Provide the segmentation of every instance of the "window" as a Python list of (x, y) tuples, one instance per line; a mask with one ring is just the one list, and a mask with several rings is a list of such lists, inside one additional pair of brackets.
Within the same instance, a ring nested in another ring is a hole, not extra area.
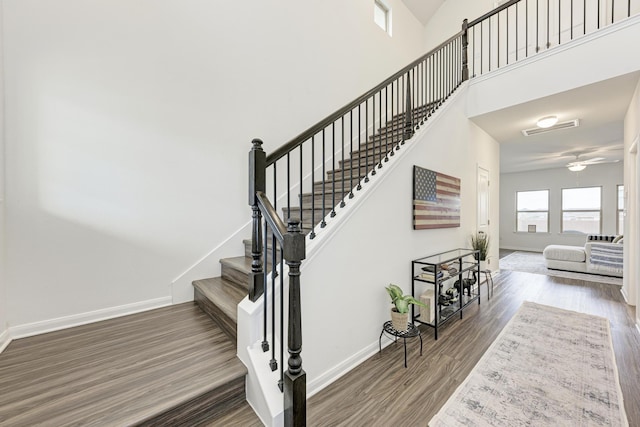
[(568, 233), (601, 234), (601, 187), (587, 187), (583, 188), (562, 189), (562, 233)]
[(618, 185), (617, 188), (617, 234), (622, 235), (624, 231), (624, 185)]
[(540, 190), (536, 191), (522, 191), (516, 193), (517, 216), (516, 223), (516, 232), (529, 232), (544, 233), (548, 232), (549, 226), (549, 190)]
[(381, 28), (391, 36), (391, 9), (385, 4), (380, 0), (374, 0), (374, 22)]

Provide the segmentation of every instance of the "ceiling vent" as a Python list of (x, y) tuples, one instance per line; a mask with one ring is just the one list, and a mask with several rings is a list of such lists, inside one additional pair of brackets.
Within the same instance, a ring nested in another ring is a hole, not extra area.
[(546, 128), (542, 128), (538, 127), (529, 129), (522, 130), (523, 136), (531, 136), (551, 132), (558, 130), (571, 128), (578, 127), (580, 123), (579, 119), (563, 122), (558, 123), (553, 126)]

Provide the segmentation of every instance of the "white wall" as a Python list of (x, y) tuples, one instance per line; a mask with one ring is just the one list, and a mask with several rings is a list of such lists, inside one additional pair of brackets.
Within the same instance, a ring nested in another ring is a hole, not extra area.
[[(640, 82), (636, 88), (625, 117), (624, 126), (624, 139), (625, 163), (624, 172), (625, 194), (625, 247), (623, 293), (628, 303), (640, 308), (640, 293), (638, 288), (640, 281), (640, 213), (638, 208), (640, 184), (640, 158), (638, 154), (638, 145), (640, 145)], [(640, 329), (640, 310), (636, 309), (637, 323)]]
[[(576, 173), (563, 168), (504, 174), (500, 175), (500, 247), (507, 249), (537, 251), (541, 252), (548, 244), (557, 244), (582, 246), (585, 241), (585, 235), (567, 234), (561, 233), (561, 189), (566, 188), (597, 186), (602, 186), (602, 234), (616, 235), (617, 195), (617, 185), (621, 185), (624, 181), (622, 164), (617, 164), (602, 164), (588, 166), (584, 171)], [(536, 233), (516, 232), (516, 191), (549, 190), (549, 233)]]
[[(389, 319), (390, 302), (384, 287), (391, 283), (401, 286), (407, 293), (411, 291), (411, 260), (447, 250), (469, 246), (469, 238), (476, 228), (476, 169), (478, 165), (490, 171), (491, 185), (490, 236), (498, 237), (498, 186), (499, 168), (499, 147), (495, 141), (465, 117), (466, 85), (460, 93), (446, 102), (448, 108), (396, 155), (384, 173), (376, 175), (368, 185), (377, 185), (374, 191), (367, 193), (352, 215), (342, 220), (336, 233), (314, 252), (313, 257), (303, 262), (302, 280), (303, 328), (303, 366), (308, 375), (309, 392), (312, 393), (368, 356), (378, 351), (378, 339), (383, 322)], [(412, 229), (412, 169), (416, 165), (461, 178), (461, 228), (416, 231)], [(497, 260), (498, 247), (493, 244), (490, 255)], [(434, 339), (429, 332), (423, 339)]]
[[(3, 55), (2, 49), (0, 48), (0, 352), (9, 341), (7, 318), (7, 305), (4, 260), (5, 235), (4, 234), (4, 176), (5, 172), (4, 155), (4, 78)], [(3, 12), (2, 3), (0, 3), (0, 47), (3, 44), (3, 35), (2, 18)]]
[[(148, 301), (153, 305), (170, 301), (170, 282), (248, 222), (246, 163), (251, 138), (263, 137), (267, 151), (280, 145), (422, 54), (422, 27), (399, 0), (387, 1), (393, 9), (393, 38), (374, 24), (371, 0), (205, 2), (201, 1), (101, 0), (89, 2), (78, 0), (4, 0), (4, 31), (6, 130), (6, 223), (8, 320), (13, 327)], [(237, 242), (238, 254), (242, 253), (241, 240)]]
[(464, 18), (471, 21), (476, 19), (495, 8), (495, 0), (446, 0), (424, 27), (423, 37), (425, 52), (438, 45), (461, 30)]

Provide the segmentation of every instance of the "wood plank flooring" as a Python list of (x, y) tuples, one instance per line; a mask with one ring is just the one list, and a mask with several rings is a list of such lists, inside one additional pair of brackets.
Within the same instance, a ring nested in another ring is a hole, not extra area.
[(452, 320), (439, 331), (439, 339), (434, 341), (432, 328), (423, 327), (424, 353), (419, 356), (419, 340), (407, 341), (409, 369), (403, 368), (403, 348), (401, 342), (389, 346), (310, 399), (308, 403), (308, 426), (425, 426), (465, 378), (489, 346), (525, 300), (606, 317), (610, 320), (613, 341), (627, 415), (631, 426), (640, 426), (640, 336), (634, 324), (635, 309), (625, 304), (617, 286), (504, 270), (495, 279), (495, 294), (488, 302), (484, 285), (481, 306), (474, 304), (464, 313), (464, 318)]
[[(235, 345), (193, 302), (13, 341), (0, 356), (0, 426), (122, 426), (143, 424), (164, 425), (194, 425), (198, 419), (190, 409), (202, 403), (207, 408), (223, 399), (224, 405), (237, 406), (244, 404), (244, 376), (247, 370), (236, 357)], [(221, 413), (226, 408), (214, 408), (211, 413)], [(225, 386), (230, 381), (233, 387)]]
[[(184, 396), (189, 386), (210, 387), (212, 372), (228, 370), (225, 366), (228, 355), (217, 361), (212, 352), (213, 347), (228, 346), (235, 355), (233, 345), (219, 328), (192, 303), (167, 308), (14, 341), (0, 356), (0, 426), (61, 426), (72, 425), (121, 426), (141, 423), (155, 404), (169, 404)], [(403, 349), (400, 343), (390, 345), (308, 401), (308, 426), (383, 426), (398, 425), (425, 426), (464, 379), (524, 300), (580, 311), (609, 318), (627, 415), (631, 426), (640, 425), (640, 337), (633, 323), (635, 309), (624, 303), (617, 286), (503, 270), (495, 279), (495, 296), (488, 302), (484, 286), (481, 305), (472, 304), (463, 317), (448, 323), (441, 329), (439, 341), (433, 340), (433, 329), (423, 327), (424, 350), (420, 357), (418, 340), (407, 341), (409, 369), (403, 368)], [(231, 402), (225, 412), (215, 419), (195, 420), (189, 425), (254, 427), (262, 425), (246, 402)], [(133, 400), (138, 396), (150, 396), (146, 403)], [(151, 378), (143, 379), (143, 373), (151, 373)]]

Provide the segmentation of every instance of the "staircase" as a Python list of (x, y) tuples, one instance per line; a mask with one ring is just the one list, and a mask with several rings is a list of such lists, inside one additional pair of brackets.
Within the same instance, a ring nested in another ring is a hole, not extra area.
[[(402, 114), (394, 117), (372, 135), (368, 141), (352, 152), (350, 157), (337, 161), (338, 168), (327, 172), (327, 178), (314, 184), (314, 193), (302, 194), (300, 206), (282, 209), (282, 218), (303, 218), (302, 227), (305, 236), (323, 221), (323, 215), (334, 216), (331, 212), (345, 204), (352, 190), (351, 185), (356, 186), (371, 173), (388, 159), (405, 141), (405, 127), (406, 115)], [(248, 293), (249, 275), (251, 271), (251, 239), (243, 240), (245, 252), (242, 256), (221, 259), (221, 276), (193, 281), (195, 300), (196, 304), (224, 331), (230, 341), (235, 345), (237, 341), (237, 306)], [(440, 101), (412, 110), (412, 123), (423, 123), (444, 101)], [(233, 399), (245, 399), (245, 389), (236, 389)], [(272, 257), (269, 243), (268, 260)]]

